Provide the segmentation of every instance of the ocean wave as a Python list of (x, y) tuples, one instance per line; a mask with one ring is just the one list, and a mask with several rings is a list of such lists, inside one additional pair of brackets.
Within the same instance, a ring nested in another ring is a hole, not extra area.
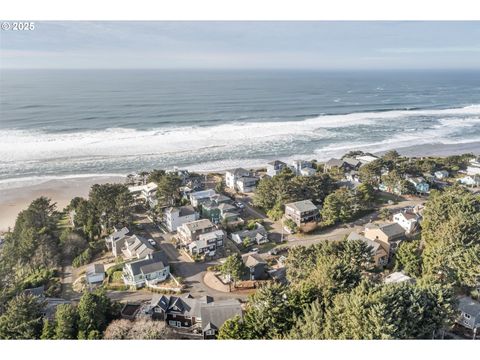
[[(397, 110), (352, 113), (344, 115), (321, 115), (293, 121), (248, 121), (200, 126), (191, 123), (145, 130), (126, 128), (114, 128), (64, 133), (53, 133), (37, 130), (0, 130), (0, 176), (11, 178), (42, 171), (42, 166), (48, 167), (49, 173), (81, 172), (96, 171), (100, 168), (106, 172), (125, 170), (125, 161), (133, 171), (146, 167), (172, 166), (183, 159), (189, 159), (189, 167), (205, 169), (204, 163), (218, 169), (244, 164), (259, 164), (267, 158), (280, 157), (285, 158), (289, 156), (324, 159), (354, 149), (364, 149), (368, 151), (380, 151), (398, 147), (432, 143), (456, 143), (480, 141), (474, 132), (469, 136), (470, 128), (480, 126), (480, 105), (474, 104), (460, 108)], [(465, 137), (460, 136), (464, 130)], [(101, 165), (94, 169), (96, 163)]]

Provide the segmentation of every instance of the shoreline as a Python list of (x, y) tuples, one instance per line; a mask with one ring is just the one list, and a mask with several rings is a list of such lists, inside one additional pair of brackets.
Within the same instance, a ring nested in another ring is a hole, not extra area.
[[(45, 177), (43, 182), (41, 177), (25, 179), (22, 180), (26, 185), (21, 185), (22, 179), (18, 179), (19, 183), (15, 186), (11, 187), (0, 186), (0, 233), (7, 231), (9, 227), (13, 227), (17, 216), (19, 212), (27, 208), (31, 201), (41, 196), (45, 196), (51, 198), (53, 202), (57, 202), (57, 209), (61, 210), (69, 203), (71, 199), (77, 196), (86, 197), (92, 185), (97, 184), (103, 184), (111, 182), (124, 182), (127, 175), (113, 174), (78, 174), (64, 177), (60, 176)], [(480, 153), (480, 142), (473, 143), (447, 144), (429, 144), (396, 148), (399, 153), (404, 156), (435, 156), (442, 157), (467, 153), (472, 153), (476, 154)], [(202, 174), (211, 173), (224, 173), (227, 169), (219, 169), (215, 170), (210, 170), (194, 171)], [(253, 169), (261, 168), (263, 166), (256, 166), (243, 165), (242, 167)], [(386, 151), (377, 152), (373, 151), (363, 150), (378, 155), (385, 153)], [(321, 162), (328, 160), (317, 155), (318, 160)], [(193, 168), (185, 165), (184, 169), (191, 169)], [(348, 151), (343, 150), (340, 156)], [(36, 183), (30, 183), (35, 180), (40, 181)], [(273, 158), (269, 160), (265, 160), (265, 163), (272, 160)], [(248, 164), (248, 159), (243, 162)], [(277, 159), (282, 160), (281, 156)]]
[(89, 177), (76, 177), (50, 180), (37, 184), (14, 188), (0, 189), (0, 233), (7, 231), (9, 227), (13, 228), (18, 213), (27, 208), (30, 203), (35, 199), (41, 196), (45, 196), (57, 203), (57, 209), (61, 210), (70, 203), (71, 199), (77, 196), (86, 197), (92, 185), (97, 184), (102, 184), (110, 182), (123, 182), (126, 177), (116, 176), (93, 176)]

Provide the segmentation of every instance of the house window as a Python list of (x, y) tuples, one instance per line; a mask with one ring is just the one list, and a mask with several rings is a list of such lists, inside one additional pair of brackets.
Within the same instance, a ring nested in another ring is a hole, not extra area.
[(206, 333), (206, 335), (214, 335), (215, 333), (215, 331), (210, 329), (211, 330), (207, 330)]
[(470, 319), (471, 317), (469, 314), (465, 313), (464, 312), (464, 316), (466, 319)]

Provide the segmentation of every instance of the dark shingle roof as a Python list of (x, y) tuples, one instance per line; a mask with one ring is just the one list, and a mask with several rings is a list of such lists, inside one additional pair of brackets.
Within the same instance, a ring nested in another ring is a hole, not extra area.
[(162, 263), (162, 268), (168, 265), (168, 260), (166, 255), (163, 251), (159, 251), (149, 255), (149, 256), (143, 259), (134, 261), (129, 263), (131, 267), (133, 274), (133, 275), (137, 275), (141, 273), (143, 268), (149, 265), (157, 263)]
[(242, 317), (242, 312), (240, 302), (234, 299), (219, 301), (203, 305), (201, 309), (202, 329), (205, 331), (211, 329), (219, 329), (223, 324), (227, 320), (232, 318), (237, 315)]

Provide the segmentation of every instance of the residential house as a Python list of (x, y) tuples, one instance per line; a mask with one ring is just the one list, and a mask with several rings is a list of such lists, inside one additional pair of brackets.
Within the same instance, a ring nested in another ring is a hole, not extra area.
[(196, 299), (189, 294), (182, 297), (162, 295), (152, 295), (151, 305), (154, 319), (164, 320), (168, 326), (179, 328), (188, 328), (193, 329), (197, 324), (197, 328), (201, 323), (201, 307), (214, 301), (213, 297), (206, 296)]
[(480, 175), (480, 156), (478, 157), (476, 157), (470, 160), (469, 164), (466, 169), (467, 175)]
[(219, 247), (223, 247), (226, 236), (225, 231), (219, 229), (206, 233), (200, 234), (197, 239), (188, 244), (188, 248), (191, 254), (198, 255), (207, 254), (213, 256)]
[(245, 266), (248, 270), (248, 275), (250, 280), (261, 280), (266, 278), (268, 274), (266, 271), (267, 264), (265, 260), (261, 256), (256, 253), (249, 253), (251, 254), (246, 254), (242, 256), (242, 260)]
[(151, 182), (144, 185), (132, 186), (128, 187), (129, 191), (130, 191), (136, 200), (141, 200), (147, 204), (152, 208), (156, 206), (158, 202), (156, 198), (156, 194), (158, 187), (157, 183)]
[(242, 316), (242, 311), (240, 302), (235, 299), (216, 301), (210, 296), (204, 296), (200, 298), (194, 298), (189, 294), (182, 297), (154, 294), (151, 301), (152, 314), (153, 318), (163, 320), (171, 327), (187, 329), (201, 333), (204, 339), (214, 339), (218, 335), (218, 331), (225, 321), (236, 316)]
[(385, 277), (384, 282), (385, 284), (389, 284), (406, 282), (413, 283), (414, 281), (415, 280), (406, 275), (402, 272), (395, 272)]
[(243, 317), (240, 301), (233, 299), (227, 299), (229, 300), (215, 301), (202, 305), (200, 310), (202, 331), (204, 339), (216, 339), (219, 330), (226, 321), (237, 316)]
[(436, 171), (434, 174), (435, 178), (441, 180), (449, 177), (449, 172), (445, 170), (439, 170), (441, 171)]
[(245, 177), (250, 177), (251, 175), (250, 171), (247, 170), (243, 168), (237, 168), (235, 169), (227, 170), (225, 176), (225, 182), (227, 187), (234, 190), (237, 190), (237, 182), (240, 178)]
[(350, 169), (351, 170), (357, 170), (360, 168), (361, 164), (361, 163), (358, 159), (349, 157), (344, 157), (343, 160), (345, 164), (346, 168)]
[(362, 166), (366, 164), (370, 163), (378, 159), (378, 157), (373, 155), (363, 155), (359, 156), (354, 157), (359, 161), (361, 162), (361, 166)]
[(184, 244), (188, 245), (192, 242), (197, 240), (199, 235), (217, 230), (217, 227), (208, 219), (203, 219), (190, 222), (186, 223), (177, 228), (177, 233)]
[(266, 167), (268, 176), (273, 177), (277, 175), (284, 169), (288, 167), (287, 164), (279, 160), (274, 160), (274, 161), (267, 163)]
[(419, 223), (419, 216), (416, 214), (410, 211), (402, 211), (393, 215), (393, 221), (398, 224), (409, 234), (413, 233), (418, 227)]
[(209, 200), (211, 196), (216, 195), (216, 193), (214, 189), (208, 189), (203, 191), (191, 192), (189, 195), (189, 199), (191, 203), (191, 205), (195, 207), (196, 208), (200, 206), (203, 203)]
[(408, 181), (413, 184), (417, 192), (423, 194), (427, 194), (429, 191), (429, 185), (425, 180), (423, 177), (408, 177), (407, 180)]
[(316, 175), (317, 172), (316, 169), (308, 167), (306, 167), (301, 169), (300, 170), (299, 175), (302, 176), (312, 176)]
[(335, 168), (340, 169), (345, 169), (347, 165), (346, 164), (343, 160), (334, 158), (333, 158), (329, 160), (324, 164), (324, 172), (326, 172), (330, 171)]
[(320, 216), (318, 207), (313, 204), (311, 200), (296, 201), (298, 202), (289, 203), (285, 205), (285, 217), (294, 221), (299, 227), (307, 223), (314, 222), (318, 221)]
[(456, 321), (459, 324), (471, 330), (480, 328), (480, 303), (467, 296), (465, 296), (458, 299), (458, 309), (460, 314)]
[(183, 185), (188, 180), (190, 176), (189, 171), (185, 169), (181, 169), (175, 166), (171, 169), (166, 170), (166, 173), (169, 174), (173, 174), (177, 175), (181, 180)]
[(354, 183), (358, 183), (358, 185), (361, 181), (360, 180), (359, 172), (355, 170), (353, 170), (346, 173), (345, 174), (345, 180)]
[(242, 193), (250, 193), (255, 191), (257, 182), (258, 182), (258, 178), (256, 177), (251, 176), (247, 176), (245, 177), (240, 177), (236, 182), (236, 190), (237, 190)]
[(121, 250), (123, 255), (125, 259), (138, 258), (143, 258), (148, 255), (153, 253), (155, 250), (152, 245), (148, 241), (148, 240), (141, 236), (133, 235), (125, 239), (124, 245)]
[(89, 284), (99, 283), (103, 282), (103, 281), (105, 277), (105, 269), (103, 264), (92, 264), (88, 266), (86, 273), (86, 279)]
[(388, 258), (389, 258), (388, 254), (382, 246), (380, 242), (374, 241), (367, 238), (355, 232), (351, 232), (347, 238), (348, 241), (361, 241), (367, 244), (371, 249), (372, 258), (373, 258), (375, 266), (380, 267), (386, 266), (388, 263)]
[(129, 236), (129, 229), (125, 227), (122, 228), (118, 230), (114, 228), (115, 231), (112, 234), (105, 238), (106, 245), (108, 249), (112, 251), (112, 254), (116, 257), (120, 255), (121, 253), (121, 248), (124, 246), (126, 238), (130, 237)]
[(170, 232), (177, 231), (178, 227), (185, 223), (194, 221), (199, 219), (199, 215), (192, 206), (183, 206), (179, 207), (171, 207), (166, 209), (164, 213), (164, 221), (167, 228)]
[(316, 170), (313, 168), (313, 164), (311, 162), (303, 160), (293, 160), (291, 168), (295, 174), (295, 175), (308, 176), (312, 176), (316, 174)]
[(146, 286), (154, 285), (167, 279), (171, 273), (166, 254), (162, 251), (158, 251), (145, 256), (145, 258), (129, 262), (124, 265), (122, 276), (124, 283), (135, 288), (140, 288)]
[(365, 230), (364, 235), (367, 239), (380, 242), (382, 246), (389, 255), (390, 256), (396, 251), (401, 241), (405, 240), (405, 231), (399, 224), (395, 223), (379, 225), (370, 223), (365, 226)]
[(52, 321), (55, 319), (55, 316), (58, 305), (65, 304), (70, 304), (71, 301), (61, 298), (46, 297), (44, 291), (45, 290), (44, 286), (40, 286), (35, 288), (27, 288), (22, 292), (26, 295), (30, 295), (36, 297), (38, 302), (43, 304), (43, 308), (42, 317)]
[(457, 180), (462, 184), (468, 186), (476, 187), (480, 186), (480, 175), (468, 175)]
[(240, 245), (244, 243), (245, 239), (249, 239), (249, 243), (256, 243), (259, 245), (268, 242), (268, 234), (264, 226), (257, 222), (254, 229), (250, 230), (244, 230), (232, 233), (231, 238), (236, 244)]

